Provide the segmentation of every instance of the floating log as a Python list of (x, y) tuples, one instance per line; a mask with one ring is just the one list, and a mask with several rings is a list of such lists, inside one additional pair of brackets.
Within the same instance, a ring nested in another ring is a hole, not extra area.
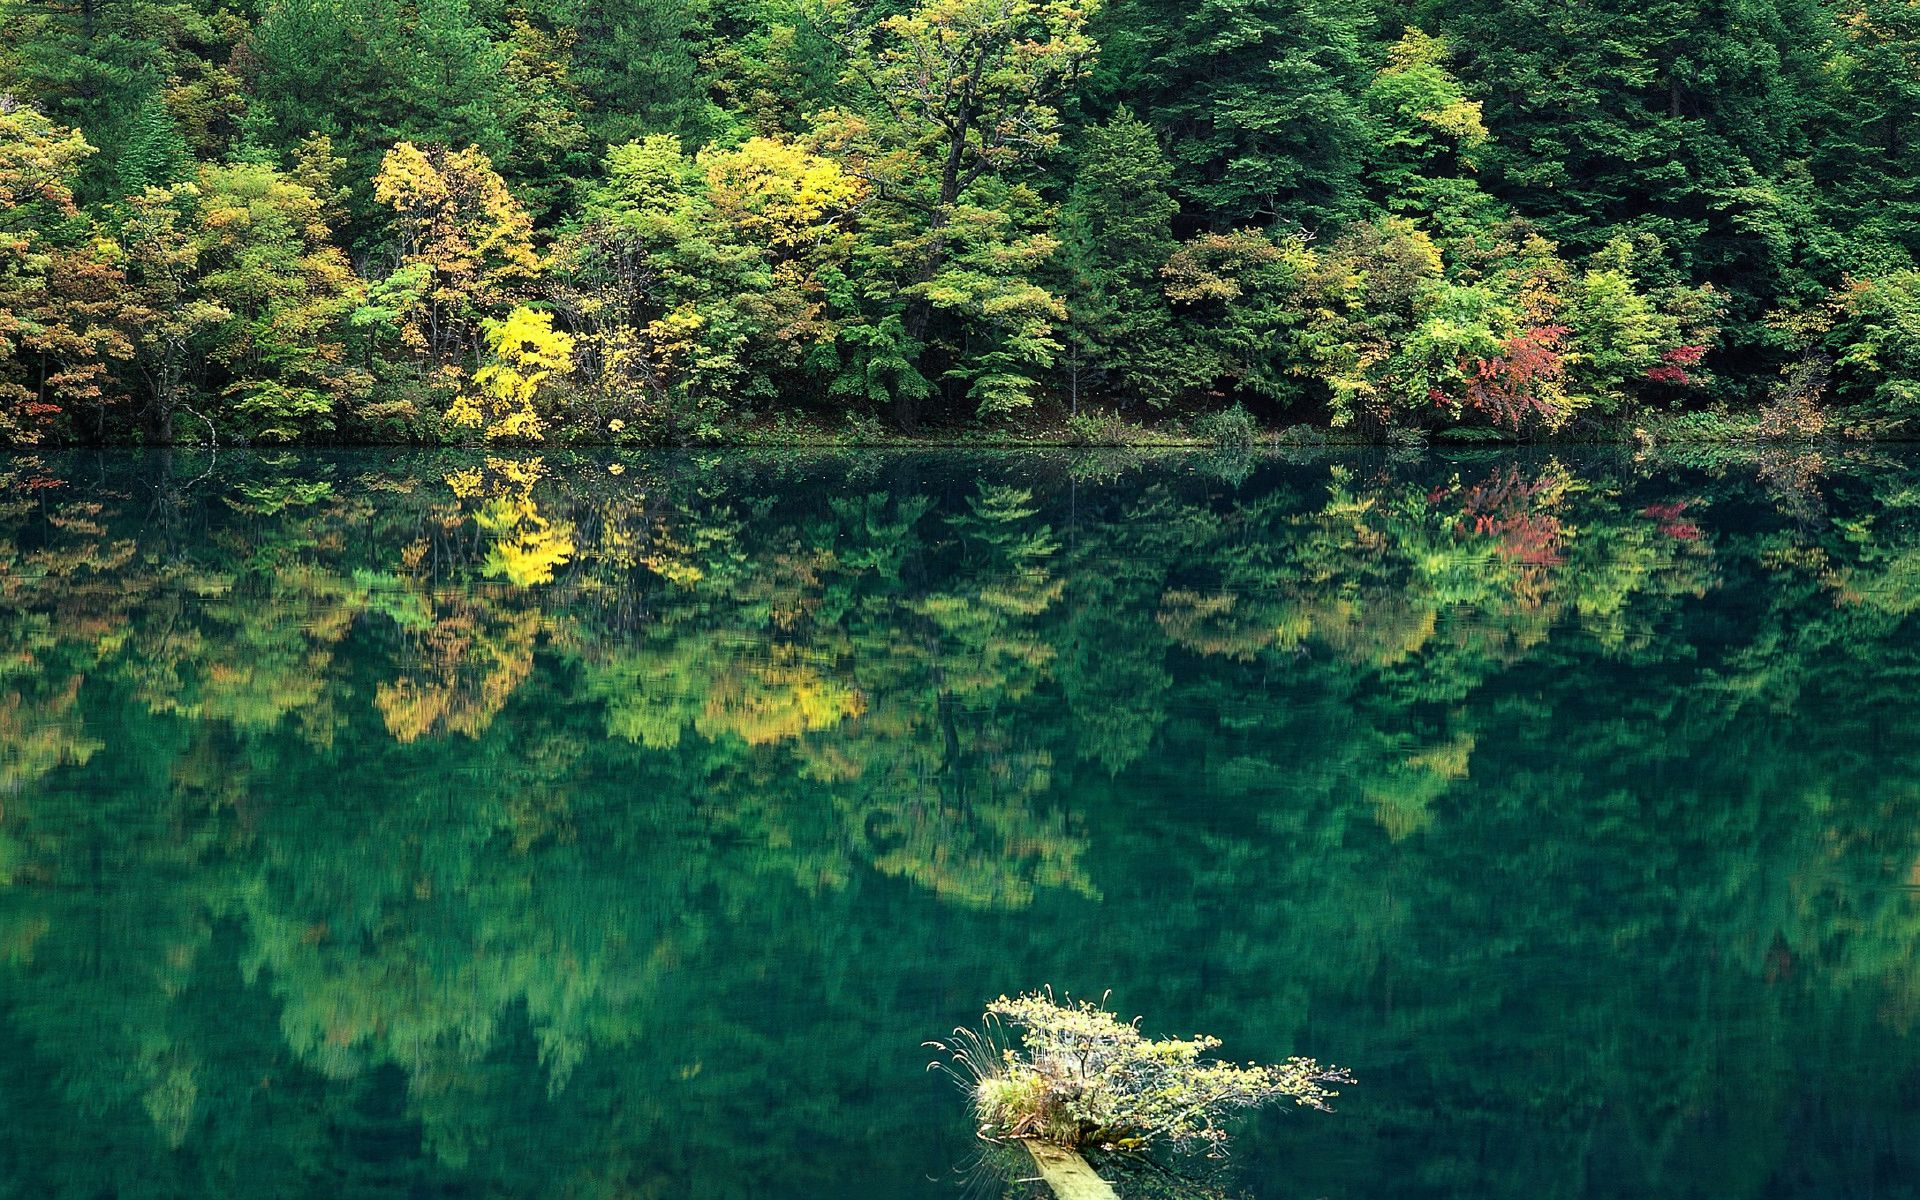
[(1036, 1139), (1023, 1139), (1022, 1143), (1033, 1159), (1042, 1177), (1059, 1200), (1120, 1200), (1112, 1186), (1098, 1175), (1081, 1154), (1074, 1150)]

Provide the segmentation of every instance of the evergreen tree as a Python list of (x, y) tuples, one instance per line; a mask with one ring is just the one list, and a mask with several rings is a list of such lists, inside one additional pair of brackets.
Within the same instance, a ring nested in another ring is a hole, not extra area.
[(1429, 6), (1432, 25), (1456, 47), (1493, 135), (1481, 155), (1488, 187), (1575, 254), (1595, 251), (1620, 233), (1651, 233), (1668, 246), (1678, 273), (1729, 289), (1740, 315), (1755, 317), (1783, 286), (1776, 269), (1753, 259), (1753, 244), (1741, 224), (1757, 195), (1787, 179), (1810, 154), (1829, 93), (1824, 57), (1830, 25), (1819, 5), (1809, 0), (1595, 0), (1572, 5), (1550, 0), (1462, 0)]
[(588, 103), (584, 118), (595, 139), (603, 145), (619, 144), (657, 133), (672, 133), (689, 145), (699, 145), (715, 132), (721, 117), (707, 94), (710, 84), (699, 58), (711, 39), (706, 0), (565, 0), (553, 10), (554, 18), (571, 32), (570, 71)]
[(226, 49), (229, 33), (243, 27), (212, 18), (203, 0), (12, 0), (0, 10), (0, 89), (39, 102), (54, 119), (79, 130), (102, 152), (89, 163), (80, 181), (79, 198), (90, 201), (114, 195), (123, 176), (119, 159), (135, 138), (150, 139), (158, 132), (150, 110), (169, 88), (203, 78)]
[(324, 135), (347, 164), (354, 187), (352, 233), (362, 242), (373, 239), (378, 217), (368, 186), (388, 148), (398, 141), (477, 147), (492, 161), (506, 160), (511, 151), (507, 117), (509, 52), (494, 40), (463, 0), (277, 0), (264, 12), (251, 37), (251, 87), (266, 116), (260, 123), (274, 147), (289, 150), (311, 135)]
[(191, 176), (191, 160), (187, 146), (172, 116), (157, 93), (149, 93), (136, 112), (117, 164), (119, 192), (123, 195), (136, 195), (149, 186), (164, 187)]
[(1085, 132), (1060, 220), (1060, 268), (1068, 314), (1063, 362), (1070, 405), (1077, 411), (1083, 395), (1097, 395), (1123, 405), (1142, 402), (1158, 405), (1176, 398), (1192, 382), (1190, 356), (1184, 352), (1160, 274), (1176, 246), (1171, 224), (1179, 208), (1169, 192), (1173, 169), (1151, 128), (1123, 108), (1112, 119)]
[(1250, 222), (1321, 229), (1361, 214), (1360, 181), (1367, 128), (1359, 96), (1367, 80), (1367, 53), (1363, 40), (1373, 22), (1363, 0), (1114, 0), (1094, 29), (1105, 50), (1096, 91), (1126, 102), (1157, 131), (1176, 159), (1181, 198), (1199, 224), (1219, 230)]

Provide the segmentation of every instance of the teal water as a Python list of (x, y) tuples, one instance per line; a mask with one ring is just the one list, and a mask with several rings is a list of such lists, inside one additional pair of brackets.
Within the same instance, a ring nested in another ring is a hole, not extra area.
[(1240, 1125), (1231, 1160), (1195, 1183), (1161, 1175), (1127, 1194), (1281, 1197), (1915, 1197), (1920, 1183), (1920, 454), (1893, 452), (1674, 457), (1614, 452), (1268, 459), (1087, 455), (59, 455), (0, 460), (0, 1197), (931, 1197), (1027, 1195), (979, 1158), (962, 1102), (920, 1048), (1002, 993), (1049, 983), (1145, 1016), (1149, 1033), (1217, 1033), (1235, 1058), (1311, 1054), (1356, 1072), (1335, 1113), (1267, 1112)]

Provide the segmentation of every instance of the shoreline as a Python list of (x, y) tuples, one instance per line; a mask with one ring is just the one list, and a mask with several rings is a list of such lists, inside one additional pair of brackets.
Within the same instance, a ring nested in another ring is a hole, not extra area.
[(1920, 434), (1856, 436), (1836, 435), (1808, 438), (1647, 436), (1514, 439), (1441, 437), (1392, 441), (1334, 438), (1291, 438), (1268, 431), (1250, 441), (1225, 443), (1193, 437), (1158, 436), (1127, 440), (1091, 440), (1001, 433), (953, 434), (854, 438), (827, 434), (784, 436), (755, 435), (700, 441), (654, 442), (575, 440), (540, 442), (438, 442), (391, 440), (314, 440), (286, 443), (181, 441), (167, 442), (127, 441), (0, 446), (0, 455), (12, 457), (94, 451), (247, 451), (263, 453), (364, 450), (530, 453), (583, 451), (698, 452), (741, 450), (1111, 450), (1258, 453), (1325, 450), (1448, 451), (1482, 450), (1508, 451), (1619, 447), (1640, 449), (1681, 448), (1772, 449), (1806, 451), (1920, 444)]
[(1073, 416), (1053, 409), (987, 424), (926, 425), (912, 434), (861, 415), (779, 415), (691, 435), (560, 437), (534, 441), (331, 436), (276, 442), (228, 442), (188, 436), (169, 442), (123, 439), (98, 442), (65, 442), (0, 448), (19, 453), (90, 449), (250, 449), (270, 451), (365, 449), (542, 452), (569, 450), (674, 450), (781, 449), (860, 450), (947, 449), (959, 450), (1066, 449), (1257, 451), (1332, 449), (1516, 449), (1564, 446), (1810, 448), (1897, 444), (1920, 441), (1920, 429), (1851, 408), (1838, 407), (1818, 412), (1812, 422), (1791, 429), (1769, 428), (1761, 411), (1718, 408), (1655, 414), (1527, 437), (1490, 427), (1394, 428), (1380, 436), (1314, 423), (1261, 424), (1240, 408), (1214, 413), (1142, 420), (1092, 409)]

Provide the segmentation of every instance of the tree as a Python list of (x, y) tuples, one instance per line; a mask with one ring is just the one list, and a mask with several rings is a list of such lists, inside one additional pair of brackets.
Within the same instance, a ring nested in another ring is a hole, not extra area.
[(209, 333), (232, 319), (232, 314), (199, 292), (202, 246), (192, 234), (200, 190), (192, 183), (177, 183), (168, 188), (151, 187), (125, 200), (119, 242), (123, 253), (128, 284), (127, 304), (122, 317), (144, 385), (147, 426), (162, 445), (175, 442), (177, 411), (185, 406), (205, 426), (210, 438), (218, 435), (211, 418), (193, 406), (195, 385), (206, 367), (205, 340)]
[(491, 29), (467, 0), (275, 0), (263, 13), (249, 40), (249, 79), (256, 97), (254, 131), (270, 147), (288, 151), (315, 134), (329, 138), (331, 150), (345, 159), (354, 188), (350, 233), (357, 243), (376, 243), (381, 203), (365, 188), (395, 142), (475, 148), (544, 214), (565, 202), (571, 178), (587, 171), (586, 138), (575, 111), (579, 101), (563, 63), (566, 40), (520, 16)]
[(122, 195), (136, 195), (149, 186), (164, 187), (191, 177), (192, 165), (187, 145), (161, 96), (151, 91), (142, 101), (134, 117), (118, 162), (118, 192)]
[(860, 360), (884, 354), (912, 369), (886, 371), (898, 421), (910, 429), (918, 424), (920, 402), (944, 384), (965, 395), (983, 416), (1030, 405), (1039, 372), (1053, 362), (1061, 302), (1033, 279), (1056, 246), (1046, 230), (1051, 213), (1021, 175), (1059, 144), (1060, 106), (1091, 65), (1096, 48), (1085, 27), (1093, 5), (1082, 0), (926, 0), (866, 27), (845, 4), (834, 8), (848, 55), (850, 107), (823, 115), (818, 137), (871, 189), (860, 254), (870, 335), (838, 386), (844, 391), (870, 390), (877, 374)]
[(1828, 220), (1847, 233), (1855, 258), (1837, 265), (1857, 272), (1884, 265), (1885, 245), (1899, 246), (1909, 257), (1920, 258), (1920, 237), (1915, 236), (1916, 214), (1920, 214), (1920, 75), (1920, 12), (1899, 0), (1845, 0), (1835, 6), (1832, 71), (1841, 91), (1831, 102), (1835, 110), (1831, 126), (1822, 130), (1817, 151), (1822, 207), (1829, 210)]
[(1320, 231), (1358, 216), (1367, 124), (1360, 99), (1368, 75), (1362, 39), (1374, 20), (1366, 4), (1344, 0), (1113, 0), (1095, 29), (1107, 51), (1095, 90), (1128, 103), (1159, 135), (1178, 163), (1178, 194), (1196, 221), (1217, 232), (1252, 223)]
[[(1739, 320), (1752, 320), (1782, 286), (1775, 263), (1753, 253), (1762, 246), (1740, 223), (1757, 196), (1788, 185), (1797, 163), (1812, 157), (1831, 99), (1827, 60), (1831, 20), (1815, 0), (1660, 0), (1650, 3), (1610, 0), (1569, 6), (1544, 0), (1466, 0), (1426, 6), (1430, 28), (1452, 45), (1493, 136), (1477, 157), (1490, 191), (1575, 256), (1596, 252), (1618, 234), (1650, 233), (1672, 247), (1681, 273), (1729, 292)], [(1803, 225), (1793, 239), (1803, 248), (1818, 231)]]
[(751, 250), (732, 239), (714, 212), (702, 172), (672, 135), (659, 134), (609, 150), (605, 180), (586, 194), (581, 223), (556, 246), (553, 300), (580, 337), (586, 380), (602, 406), (601, 421), (635, 421), (635, 436), (659, 438), (680, 429), (706, 425), (707, 406), (727, 403), (742, 377), (741, 353), (748, 335), (741, 305), (764, 280), (753, 279)]
[(96, 431), (110, 385), (109, 363), (129, 357), (133, 349), (115, 324), (123, 278), (89, 222), (74, 205), (74, 189), (86, 161), (96, 152), (79, 132), (59, 126), (35, 110), (0, 95), (0, 444), (29, 445), (44, 439), (62, 413), (77, 422), (80, 406), (93, 405)]
[[(853, 241), (847, 227), (864, 188), (836, 162), (785, 138), (753, 137), (734, 149), (710, 148), (691, 160), (671, 135), (658, 135), (610, 151), (605, 182), (587, 193), (582, 224), (563, 238), (556, 251), (557, 303), (582, 337), (590, 382), (606, 403), (603, 418), (635, 422), (635, 435), (663, 435), (672, 426), (709, 427), (719, 414), (772, 400), (788, 391), (816, 385), (822, 359), (830, 358), (839, 324), (829, 302), (846, 291), (844, 271)], [(635, 401), (649, 392), (670, 410), (650, 413)]]
[(1202, 233), (1181, 243), (1161, 271), (1163, 288), (1195, 352), (1194, 377), (1210, 389), (1230, 389), (1274, 400), (1291, 399), (1299, 388), (1289, 375), (1306, 369), (1306, 362), (1287, 362), (1287, 326), (1296, 320), (1295, 301), (1316, 260), (1303, 242), (1292, 237), (1278, 242), (1265, 232), (1251, 228), (1225, 233)]
[(557, 375), (564, 376), (573, 366), (574, 338), (553, 328), (552, 314), (519, 305), (503, 320), (487, 320), (483, 325), (489, 357), (474, 373), (471, 389), (462, 393), (446, 415), (453, 426), (481, 431), (487, 440), (535, 442), (543, 439), (543, 422), (534, 404), (546, 382)]
[[(0, 88), (43, 105), (53, 119), (81, 131), (102, 152), (89, 162), (78, 185), (81, 199), (89, 202), (124, 193), (120, 183), (130, 174), (121, 157), (130, 149), (151, 157), (159, 140), (163, 156), (184, 149), (172, 110), (174, 100), (199, 108), (208, 89), (230, 93), (231, 81), (218, 81), (223, 72), (216, 60), (225, 55), (244, 26), (208, 13), (196, 0), (14, 0), (4, 12), (5, 36), (0, 38)], [(159, 176), (140, 178), (141, 168), (132, 169), (136, 191), (147, 182), (172, 182)], [(205, 151), (220, 149), (220, 134), (201, 121), (202, 130), (212, 138)], [(181, 170), (171, 178), (187, 178), (191, 170)]]
[(480, 352), (480, 321), (524, 295), (542, 267), (533, 246), (531, 221), (483, 152), (475, 145), (456, 151), (437, 146), (421, 148), (403, 140), (388, 151), (374, 180), (374, 200), (391, 209), (397, 269), (421, 272), (421, 286), (407, 301), (401, 316), (401, 338), (408, 349), (444, 366)]
[(708, 4), (699, 0), (568, 0), (553, 11), (555, 19), (570, 31), (570, 75), (578, 84), (589, 106), (583, 116), (597, 143), (613, 146), (655, 134), (672, 134), (688, 145), (698, 145), (716, 131), (721, 116), (707, 94), (710, 83), (699, 59), (712, 41)]
[(1077, 412), (1084, 383), (1120, 404), (1164, 404), (1205, 379), (1194, 379), (1193, 355), (1185, 351), (1160, 276), (1175, 247), (1171, 224), (1179, 208), (1168, 190), (1173, 170), (1152, 130), (1124, 108), (1111, 119), (1086, 131), (1060, 220), (1062, 290), (1068, 311), (1065, 364), (1071, 405)]
[(1371, 123), (1368, 145), (1368, 176), (1375, 202), (1387, 211), (1426, 220), (1437, 232), (1455, 236), (1489, 223), (1497, 210), (1475, 179), (1475, 154), (1489, 140), (1480, 102), (1471, 100), (1446, 65), (1451, 48), (1443, 41), (1410, 27), (1389, 50), (1387, 63), (1374, 76), (1363, 96)]
[(345, 255), (332, 244), (321, 198), (305, 184), (265, 163), (201, 167), (193, 235), (200, 257), (199, 293), (229, 315), (213, 335), (210, 360), (225, 369), (228, 381), (220, 391), (234, 428), (248, 437), (280, 442), (332, 427), (342, 401), (366, 388), (364, 373), (347, 367), (344, 335), (347, 318), (364, 297)]
[(1840, 386), (1846, 399), (1867, 402), (1871, 415), (1909, 425), (1920, 413), (1920, 271), (1908, 270), (1879, 277), (1850, 280), (1835, 296), (1831, 306), (1832, 331), (1825, 339), (1834, 349)]

